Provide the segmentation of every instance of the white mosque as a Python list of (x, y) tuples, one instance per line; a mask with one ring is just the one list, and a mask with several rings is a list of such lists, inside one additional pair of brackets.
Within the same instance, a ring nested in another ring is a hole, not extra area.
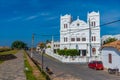
[(80, 56), (84, 56), (88, 57), (93, 56), (99, 56), (100, 53), (99, 50), (101, 42), (100, 37), (100, 13), (98, 12), (93, 12), (95, 11), (88, 13), (87, 16), (87, 22), (84, 21), (78, 18), (80, 17), (77, 17), (77, 19), (73, 21), (72, 18), (72, 16), (67, 14), (63, 16), (60, 17), (60, 49), (77, 49), (79, 52)]

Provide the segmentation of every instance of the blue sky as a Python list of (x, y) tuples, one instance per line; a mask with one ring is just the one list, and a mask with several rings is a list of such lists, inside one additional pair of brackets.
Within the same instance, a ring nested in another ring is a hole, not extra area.
[[(120, 1), (118, 0), (0, 0), (0, 46), (4, 46), (6, 45), (10, 46), (12, 42), (16, 40), (20, 40), (26, 42), (30, 47), (31, 43), (31, 38), (33, 33), (37, 34), (41, 34), (39, 35), (35, 35), (35, 44), (36, 44), (40, 41), (42, 41), (51, 40), (51, 36), (39, 36), (41, 35), (48, 34), (50, 35), (59, 34), (60, 24), (60, 15), (70, 14), (72, 15), (74, 20), (79, 16), (80, 18), (81, 19), (85, 21), (87, 20), (87, 13), (93, 11), (98, 11), (100, 12), (101, 24), (103, 24), (111, 21), (118, 20), (120, 19), (120, 4), (119, 6)], [(104, 26), (101, 26), (101, 35), (112, 34), (110, 35), (119, 34), (120, 32), (120, 22), (116, 22), (116, 23)], [(55, 40), (59, 40), (59, 37), (55, 37)]]

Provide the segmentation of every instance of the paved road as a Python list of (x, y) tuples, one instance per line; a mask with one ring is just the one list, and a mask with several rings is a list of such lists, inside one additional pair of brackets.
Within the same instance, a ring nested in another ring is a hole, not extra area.
[[(55, 75), (54, 79), (55, 78), (62, 78), (60, 77), (65, 78), (62, 80), (120, 80), (120, 76), (113, 75), (106, 73), (108, 72), (102, 71), (98, 71), (91, 69), (90, 70), (87, 66), (87, 64), (74, 63), (70, 64), (66, 63), (62, 63), (55, 59), (47, 56), (44, 56), (44, 65), (45, 63), (44, 67), (47, 66), (52, 70)], [(41, 62), (41, 55), (38, 53), (34, 53), (33, 56), (34, 58), (40, 62)], [(68, 79), (69, 78), (71, 79)]]

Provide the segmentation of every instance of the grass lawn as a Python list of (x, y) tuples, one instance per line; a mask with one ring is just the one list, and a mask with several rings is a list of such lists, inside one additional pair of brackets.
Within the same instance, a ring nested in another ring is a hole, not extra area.
[(39, 70), (38, 68), (27, 55), (25, 51), (24, 54), (24, 61), (25, 69), (26, 79), (29, 80), (47, 80), (45, 78)]
[(0, 55), (4, 55), (11, 54), (15, 54), (19, 51), (17, 50), (12, 50), (10, 51), (0, 52)]
[(0, 65), (3, 61), (0, 60)]
[[(0, 56), (2, 56), (11, 54), (15, 54), (19, 51), (17, 50), (12, 50), (8, 51), (0, 52)], [(5, 61), (0, 59), (0, 64), (4, 62)]]

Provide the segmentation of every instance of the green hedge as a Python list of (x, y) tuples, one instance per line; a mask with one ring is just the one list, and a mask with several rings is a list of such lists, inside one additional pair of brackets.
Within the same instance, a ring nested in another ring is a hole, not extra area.
[(69, 49), (65, 50), (58, 50), (58, 54), (60, 55), (71, 56), (75, 56), (79, 55), (79, 54), (78, 50), (74, 49)]

